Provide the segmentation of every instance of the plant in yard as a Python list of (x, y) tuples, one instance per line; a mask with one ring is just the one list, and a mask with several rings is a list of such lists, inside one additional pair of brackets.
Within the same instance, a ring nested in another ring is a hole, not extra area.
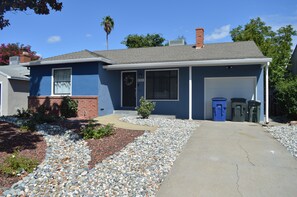
[(24, 122), (24, 124), (20, 126), (20, 130), (25, 132), (30, 131), (36, 131), (36, 125), (37, 125), (36, 121), (32, 118)]
[(81, 134), (82, 134), (84, 139), (99, 139), (113, 134), (115, 129), (114, 128), (112, 124), (108, 124), (104, 126), (105, 125), (100, 125), (96, 124), (94, 120), (90, 120), (88, 124), (83, 128), (81, 130)]
[(138, 115), (140, 115), (143, 119), (144, 117), (144, 119), (149, 117), (152, 112), (153, 111), (154, 111), (156, 105), (155, 102), (153, 102), (146, 100), (142, 97), (141, 96), (139, 103), (140, 101), (140, 106), (136, 107), (136, 108)]
[(23, 107), (20, 111), (20, 109), (17, 109), (17, 114), (15, 116), (22, 119), (26, 119), (30, 118), (33, 114), (33, 112), (31, 110), (27, 109), (25, 110)]
[(292, 77), (294, 78), (289, 78), (284, 81), (279, 82), (276, 87), (276, 91), (277, 101), (279, 105), (280, 105), (284, 113), (286, 114), (289, 119), (296, 120), (297, 118), (297, 77)]
[(61, 115), (66, 118), (75, 117), (77, 116), (78, 106), (78, 101), (72, 99), (71, 97), (67, 96), (65, 98), (64, 96), (61, 104), (60, 112), (61, 110)]
[(37, 167), (38, 163), (38, 161), (37, 160), (24, 157), (23, 157), (19, 155), (19, 151), (15, 151), (13, 154), (5, 158), (5, 159), (1, 165), (0, 163), (0, 171), (4, 174), (8, 175), (9, 176), (16, 176), (24, 171), (28, 173), (31, 173)]

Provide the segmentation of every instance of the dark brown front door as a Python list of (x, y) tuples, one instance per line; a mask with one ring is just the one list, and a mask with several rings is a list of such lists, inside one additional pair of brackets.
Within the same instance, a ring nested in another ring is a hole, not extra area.
[(123, 72), (122, 75), (122, 106), (125, 107), (136, 107), (136, 72)]

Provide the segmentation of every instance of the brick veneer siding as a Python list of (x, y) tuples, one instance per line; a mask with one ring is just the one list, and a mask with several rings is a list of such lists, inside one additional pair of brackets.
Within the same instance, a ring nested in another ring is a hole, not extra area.
[[(98, 117), (98, 97), (96, 96), (71, 96), (71, 98), (78, 101), (78, 117), (85, 118), (93, 118)], [(36, 110), (39, 106), (44, 105), (46, 109), (55, 114), (59, 114), (59, 110), (63, 97), (43, 96), (29, 96), (28, 99), (28, 108), (34, 111), (36, 111)]]

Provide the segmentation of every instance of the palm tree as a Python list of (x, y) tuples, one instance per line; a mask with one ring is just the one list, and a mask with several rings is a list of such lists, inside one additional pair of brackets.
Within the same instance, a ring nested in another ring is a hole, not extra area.
[(105, 16), (107, 17), (104, 17), (102, 23), (101, 21), (101, 26), (103, 26), (106, 33), (106, 41), (107, 51), (108, 49), (108, 36), (111, 32), (114, 27), (114, 23), (113, 19), (109, 16)]

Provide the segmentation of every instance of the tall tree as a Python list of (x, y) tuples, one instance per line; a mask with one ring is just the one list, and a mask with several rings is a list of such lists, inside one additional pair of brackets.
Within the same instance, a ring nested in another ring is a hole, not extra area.
[(253, 40), (265, 56), (272, 58), (272, 62), (270, 66), (270, 78), (269, 78), (271, 86), (275, 86), (277, 82), (284, 80), (286, 73), (286, 69), (290, 63), (291, 50), (292, 42), (292, 36), (296, 35), (297, 33), (290, 24), (277, 30), (273, 31), (271, 27), (266, 25), (259, 17), (252, 20), (243, 27), (239, 26), (231, 30), (231, 36), (233, 41), (244, 41)]
[(27, 52), (31, 60), (35, 60), (39, 59), (39, 56), (36, 55), (36, 52), (31, 50), (31, 46), (30, 45), (26, 45), (17, 43), (10, 43), (8, 44), (1, 44), (0, 47), (0, 65), (8, 65), (9, 63), (9, 57), (14, 56), (18, 56), (22, 54), (23, 52)]
[(101, 26), (103, 26), (106, 33), (106, 45), (108, 51), (108, 37), (111, 32), (112, 31), (114, 27), (114, 23), (113, 19), (109, 16), (105, 16), (107, 17), (104, 17), (102, 23), (101, 21)]
[(129, 48), (135, 48), (146, 47), (150, 47), (163, 46), (163, 43), (165, 40), (162, 36), (161, 34), (147, 34), (146, 36), (142, 35), (132, 34), (130, 34), (120, 43), (125, 45)]
[(5, 27), (9, 26), (10, 24), (9, 20), (3, 17), (6, 12), (13, 11), (25, 11), (30, 9), (35, 11), (34, 12), (37, 14), (47, 15), (50, 13), (50, 9), (52, 9), (56, 11), (61, 11), (62, 7), (62, 3), (57, 0), (1, 0), (0, 7), (0, 28), (1, 30)]

